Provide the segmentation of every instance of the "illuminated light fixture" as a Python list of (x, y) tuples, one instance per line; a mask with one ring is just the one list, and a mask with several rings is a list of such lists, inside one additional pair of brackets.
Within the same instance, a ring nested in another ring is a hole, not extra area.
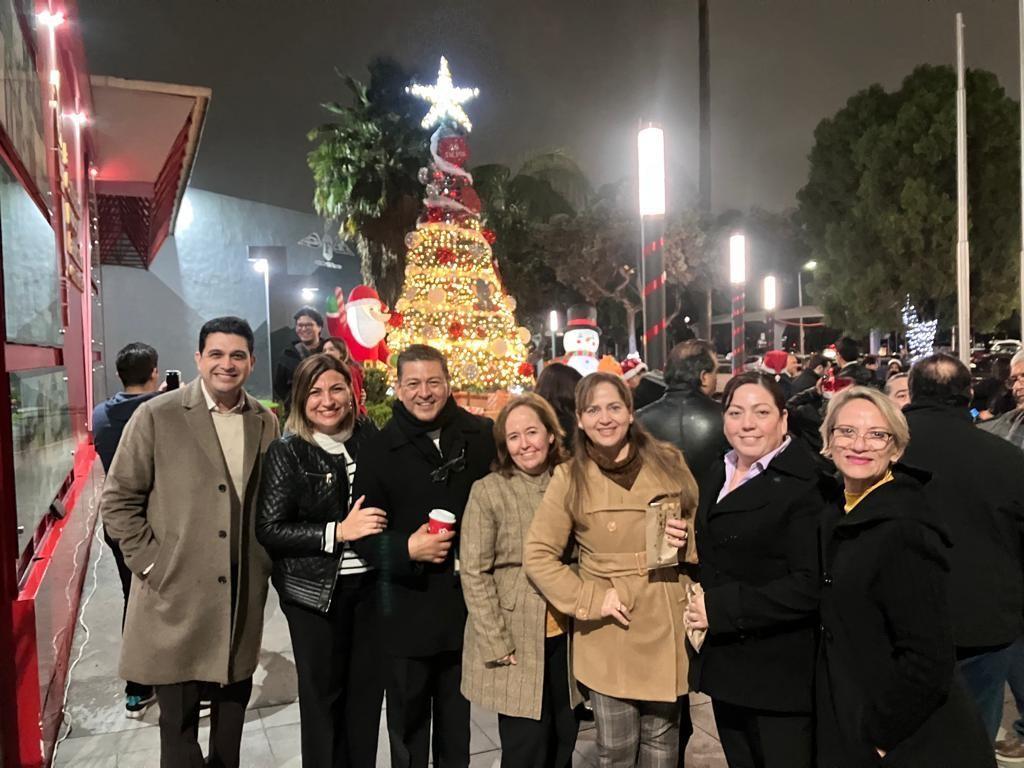
[(663, 215), (665, 211), (665, 173), (664, 150), (664, 133), (662, 129), (654, 126), (650, 126), (639, 131), (637, 139), (639, 178), (639, 204), (641, 216)]
[(776, 278), (770, 275), (763, 278), (763, 309), (770, 312), (777, 308)]
[(262, 258), (258, 258), (252, 260), (253, 269), (258, 273), (263, 274), (267, 274), (269, 270), (269, 264), (267, 259)]
[(308, 302), (313, 301), (318, 290), (317, 288), (305, 287), (301, 289), (301, 294), (303, 301)]
[(745, 236), (741, 234), (735, 234), (730, 237), (729, 243), (730, 261), (730, 283), (734, 284), (741, 284), (745, 282), (746, 251)]
[(51, 69), (49, 77), (49, 82), (51, 86), (57, 87), (60, 85), (61, 77), (60, 71), (57, 69)]
[(809, 260), (801, 267), (805, 270), (809, 270), (811, 271), (815, 270), (817, 266), (817, 262), (814, 260)]
[(51, 13), (48, 9), (37, 14), (37, 21), (44, 26), (54, 29), (60, 26), (64, 23), (65, 19), (63, 12)]
[(549, 329), (551, 333), (557, 332), (559, 328), (559, 318), (557, 310), (551, 310), (549, 316)]
[(90, 178), (94, 179), (98, 178), (99, 174), (98, 168), (94, 165), (91, 165), (89, 169), (89, 174)]
[(87, 123), (87, 117), (85, 113), (79, 112), (73, 113), (65, 113), (63, 116), (75, 124), (80, 128)]
[(446, 119), (450, 119), (460, 125), (468, 132), (472, 130), (472, 124), (462, 106), (465, 102), (479, 95), (479, 88), (454, 87), (447, 59), (442, 55), (436, 83), (428, 86), (416, 84), (406, 88), (407, 92), (428, 102), (432, 106), (421, 122), (422, 128), (430, 128), (441, 123)]

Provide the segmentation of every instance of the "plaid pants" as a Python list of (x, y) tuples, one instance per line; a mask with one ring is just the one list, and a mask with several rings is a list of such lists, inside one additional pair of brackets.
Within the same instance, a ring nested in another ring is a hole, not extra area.
[(678, 700), (670, 702), (657, 702), (620, 699), (591, 691), (590, 696), (596, 725), (599, 768), (676, 768), (678, 761), (678, 735), (680, 711)]

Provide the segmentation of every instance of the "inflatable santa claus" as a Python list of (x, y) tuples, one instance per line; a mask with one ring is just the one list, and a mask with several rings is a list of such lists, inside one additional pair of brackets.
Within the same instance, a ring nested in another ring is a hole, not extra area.
[(358, 284), (350, 293), (346, 303), (341, 287), (335, 287), (334, 296), (327, 300), (326, 322), (330, 334), (344, 340), (353, 359), (360, 363), (377, 362), (387, 365), (390, 352), (385, 340), (389, 323), (393, 317), (372, 287)]

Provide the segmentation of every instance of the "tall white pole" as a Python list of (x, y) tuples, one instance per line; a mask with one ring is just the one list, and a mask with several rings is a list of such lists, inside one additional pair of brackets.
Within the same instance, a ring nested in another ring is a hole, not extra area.
[(1019, 35), (1019, 55), (1020, 61), (1019, 72), (1020, 94), (1020, 132), (1021, 154), (1021, 227), (1020, 282), (1021, 305), (1020, 309), (1021, 323), (1021, 339), (1024, 339), (1024, 0), (1019, 0), (1018, 9)]
[(968, 230), (966, 130), (966, 101), (964, 63), (963, 22), (961, 13), (957, 13), (955, 24), (956, 32), (957, 78), (956, 106), (957, 110), (957, 186), (958, 208), (958, 235), (956, 255), (957, 275), (957, 353), (966, 366), (970, 364), (970, 291), (969, 278), (970, 272)]

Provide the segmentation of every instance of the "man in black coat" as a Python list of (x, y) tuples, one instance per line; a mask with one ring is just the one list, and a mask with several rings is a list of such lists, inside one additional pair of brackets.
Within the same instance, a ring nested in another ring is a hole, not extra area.
[(903, 461), (933, 474), (924, 491), (951, 537), (950, 602), (958, 664), (993, 741), (1001, 720), (1004, 689), (1010, 664), (1009, 646), (1022, 634), (1024, 602), (1021, 537), (1024, 530), (1024, 456), (1012, 445), (975, 427), (968, 410), (971, 394), (971, 377), (968, 368), (955, 357), (939, 353), (920, 360), (909, 373), (910, 403), (904, 409), (912, 436)]
[(297, 340), (282, 352), (274, 370), (272, 387), (275, 400), (283, 405), (286, 411), (290, 406), (292, 382), (297, 367), (306, 357), (321, 351), (322, 345), (320, 335), (323, 324), (322, 315), (310, 306), (303, 306), (293, 315), (294, 327)]
[[(355, 498), (365, 495), (364, 506), (378, 506), (388, 514), (388, 530), (352, 543), (357, 553), (378, 570), (381, 589), (380, 600), (384, 651), (388, 654), (387, 717), (393, 768), (426, 768), (429, 759), (431, 718), (433, 712), (433, 764), (453, 768), (465, 768), (469, 765), (470, 705), (460, 692), (463, 634), (467, 615), (458, 574), (458, 530), (471, 485), (488, 473), (495, 453), (491, 422), (459, 408), (452, 397), (446, 360), (438, 350), (425, 345), (411, 345), (398, 356), (397, 396), (393, 417), (365, 447), (359, 460), (354, 487)], [(455, 531), (430, 534), (427, 515), (436, 508), (455, 515)]]
[(665, 372), (667, 391), (661, 398), (637, 411), (636, 416), (642, 425), (657, 438), (674, 444), (682, 451), (688, 466), (699, 483), (703, 480), (712, 464), (719, 460), (728, 448), (723, 431), (722, 406), (709, 396), (716, 390), (717, 360), (713, 346), (709, 342), (701, 340), (688, 340), (676, 345), (669, 354)]

